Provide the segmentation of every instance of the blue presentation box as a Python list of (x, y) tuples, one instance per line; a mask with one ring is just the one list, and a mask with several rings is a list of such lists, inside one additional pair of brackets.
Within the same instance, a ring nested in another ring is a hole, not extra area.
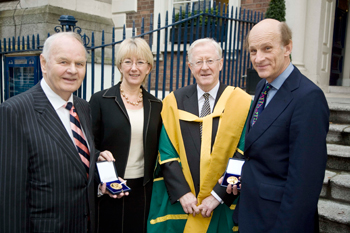
[(244, 159), (230, 158), (228, 162), (227, 166), (221, 186), (226, 187), (229, 185), (237, 185), (238, 189), (239, 187), (240, 181), (239, 179), (241, 175), (241, 171), (244, 163), (245, 161)]
[(106, 183), (106, 187), (108, 191), (112, 194), (118, 194), (122, 192), (127, 192), (131, 191), (130, 187), (128, 187), (125, 183), (125, 182), (120, 181), (118, 178), (116, 167), (114, 162), (112, 161), (98, 161), (100, 162), (96, 162), (97, 167), (100, 178), (101, 183)]

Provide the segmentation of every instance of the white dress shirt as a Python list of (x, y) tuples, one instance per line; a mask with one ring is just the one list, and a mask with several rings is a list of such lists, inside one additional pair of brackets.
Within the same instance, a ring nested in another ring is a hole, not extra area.
[[(63, 99), (58, 95), (58, 94), (53, 91), (47, 83), (44, 78), (42, 78), (40, 84), (43, 90), (49, 101), (55, 110), (57, 114), (62, 122), (64, 126), (74, 145), (75, 145), (73, 135), (70, 124), (70, 115), (69, 111), (65, 108), (66, 103), (68, 102)], [(73, 98), (73, 94), (71, 94), (68, 101), (73, 103), (74, 106)], [(83, 129), (80, 130), (82, 130), (85, 137), (86, 139), (86, 134), (85, 134)], [(87, 139), (86, 142), (90, 150), (90, 148)]]
[[(208, 92), (206, 93), (209, 93), (209, 99), (210, 109), (212, 113), (215, 101), (220, 84), (220, 82), (218, 82), (214, 88), (213, 88)], [(203, 95), (203, 94), (207, 92), (204, 92), (197, 84), (197, 91), (198, 103), (199, 113), (200, 115), (205, 99)]]

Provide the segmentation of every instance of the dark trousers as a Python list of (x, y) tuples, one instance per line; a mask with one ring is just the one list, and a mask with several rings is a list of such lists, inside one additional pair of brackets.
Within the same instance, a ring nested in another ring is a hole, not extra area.
[(146, 226), (149, 210), (150, 200), (152, 188), (152, 183), (143, 186), (143, 178), (139, 178), (137, 179), (127, 179), (127, 184), (131, 189), (129, 196), (125, 196), (120, 199), (113, 199), (106, 195), (100, 198), (99, 202), (98, 211), (98, 233), (139, 233), (146, 232)]

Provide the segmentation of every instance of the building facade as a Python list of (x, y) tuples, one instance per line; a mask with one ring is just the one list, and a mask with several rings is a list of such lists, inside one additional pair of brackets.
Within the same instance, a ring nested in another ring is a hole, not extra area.
[[(101, 43), (100, 38), (103, 30), (106, 38), (104, 43), (109, 43), (114, 26), (116, 41), (123, 39), (123, 27), (126, 26), (126, 37), (131, 37), (133, 24), (135, 22), (136, 35), (141, 33), (141, 19), (144, 18), (144, 24), (147, 31), (151, 21), (153, 21), (153, 28), (157, 27), (156, 23), (159, 16), (164, 23), (167, 10), (171, 20), (173, 6), (179, 11), (180, 6), (184, 9), (187, 3), (190, 7), (192, 2), (203, 4), (203, 1), (193, 0), (182, 1), (176, 0), (91, 0), (24, 0), (16, 1), (0, 0), (0, 38), (20, 37), (39, 32), (41, 40), (45, 40), (47, 33), (54, 34), (54, 27), (58, 25), (58, 18), (62, 15), (73, 15), (84, 32), (88, 35), (94, 32), (96, 36), (96, 44)], [(350, 92), (350, 66), (343, 65), (350, 62), (350, 26), (348, 14), (349, 5), (347, 0), (286, 0), (286, 22), (291, 27), (293, 34), (293, 43), (292, 62), (310, 79), (326, 92)], [(219, 0), (220, 4), (231, 7), (240, 7), (265, 13), (270, 0)], [(206, 1), (207, 5), (212, 3)]]

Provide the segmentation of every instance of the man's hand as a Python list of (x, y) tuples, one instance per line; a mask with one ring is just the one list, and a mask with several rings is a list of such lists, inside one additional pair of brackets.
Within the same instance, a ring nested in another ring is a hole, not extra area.
[(210, 217), (212, 212), (220, 203), (214, 196), (210, 195), (202, 201), (202, 204), (198, 206), (199, 209), (203, 217)]
[[(228, 194), (232, 194), (231, 193), (235, 195), (239, 194), (238, 193), (238, 190), (237, 185), (231, 185), (229, 184), (226, 189), (226, 191)], [(218, 181), (220, 185), (222, 183), (223, 179), (223, 177), (221, 177)], [(239, 188), (241, 188), (241, 186), (239, 183)], [(240, 180), (240, 177), (239, 178)]]
[(111, 152), (107, 150), (106, 150), (102, 152), (100, 152), (98, 159), (98, 161), (106, 161), (104, 160), (111, 161), (115, 161), (115, 160)]
[[(108, 194), (110, 197), (115, 199), (116, 198), (120, 199), (121, 198), (124, 196), (128, 196), (129, 194), (129, 192), (122, 192), (118, 194), (112, 194), (106, 189), (106, 185), (104, 182), (101, 186), (100, 184), (100, 189), (103, 194)], [(122, 182), (123, 182), (125, 181), (122, 178), (118, 177), (118, 179)], [(125, 182), (126, 183), (126, 180)]]
[(190, 192), (182, 196), (179, 200), (185, 213), (189, 214), (193, 214), (193, 216), (194, 216), (199, 213), (199, 208), (198, 210), (197, 204), (198, 202), (196, 197)]

